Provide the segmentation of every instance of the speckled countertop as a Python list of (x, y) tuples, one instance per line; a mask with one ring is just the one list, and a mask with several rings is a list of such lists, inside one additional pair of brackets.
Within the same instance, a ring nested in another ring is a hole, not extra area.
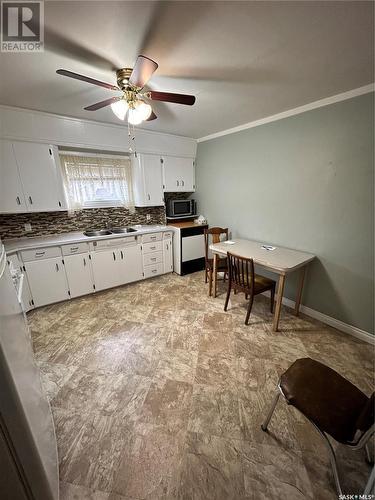
[(36, 248), (67, 244), (87, 242), (108, 239), (120, 238), (145, 234), (163, 231), (163, 232), (173, 230), (172, 226), (160, 225), (145, 225), (141, 226), (132, 226), (138, 231), (130, 233), (111, 234), (109, 235), (89, 237), (85, 236), (82, 231), (72, 232), (52, 235), (33, 237), (5, 239), (3, 242), (5, 249), (8, 254), (13, 252)]

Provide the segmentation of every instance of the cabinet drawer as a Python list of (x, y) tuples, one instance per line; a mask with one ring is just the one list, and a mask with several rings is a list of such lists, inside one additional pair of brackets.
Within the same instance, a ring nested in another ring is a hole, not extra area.
[(163, 237), (164, 241), (166, 239), (172, 239), (172, 232), (165, 232), (163, 233)]
[(120, 237), (111, 239), (105, 239), (92, 242), (90, 246), (92, 245), (91, 250), (99, 250), (111, 248), (118, 248), (135, 245), (137, 244), (137, 236), (128, 236), (124, 237)]
[(155, 241), (157, 242), (145, 243), (143, 245), (143, 253), (146, 254), (152, 252), (157, 252), (162, 251), (162, 242), (160, 241)]
[(47, 248), (40, 248), (31, 250), (27, 250), (21, 251), (21, 256), (23, 261), (25, 262), (44, 259), (48, 258), (61, 257), (61, 251), (60, 247), (49, 247)]
[(157, 263), (157, 264), (145, 266), (144, 269), (144, 277), (147, 278), (161, 274), (163, 274), (163, 264), (161, 263)]
[(143, 262), (145, 266), (162, 262), (162, 251), (158, 252), (156, 252), (145, 254), (143, 257)]
[(88, 252), (89, 248), (88, 243), (76, 243), (78, 244), (74, 244), (64, 245), (61, 247), (63, 256), (67, 255), (71, 255)]
[(162, 233), (153, 233), (149, 234), (144, 234), (142, 237), (142, 241), (143, 243), (147, 243), (151, 242), (160, 241), (162, 238)]

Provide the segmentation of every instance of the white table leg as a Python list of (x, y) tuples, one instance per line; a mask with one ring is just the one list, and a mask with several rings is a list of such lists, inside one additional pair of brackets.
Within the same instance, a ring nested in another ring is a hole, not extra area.
[(306, 266), (305, 266), (301, 269), (300, 274), (299, 282), (296, 299), (294, 312), (297, 317), (299, 314), (300, 304), (302, 296), (303, 289), (305, 276), (306, 272)]
[(283, 292), (284, 288), (285, 280), (285, 274), (280, 274), (279, 277), (277, 293), (275, 310), (273, 324), (273, 331), (277, 332), (278, 330), (279, 321), (282, 303)]
[(218, 256), (215, 252), (213, 255), (213, 297), (216, 298), (217, 294), (217, 272)]

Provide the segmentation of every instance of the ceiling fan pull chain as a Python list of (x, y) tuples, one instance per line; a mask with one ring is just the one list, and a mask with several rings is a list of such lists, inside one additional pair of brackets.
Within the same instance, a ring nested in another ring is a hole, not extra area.
[(130, 124), (129, 120), (128, 123), (128, 149), (130, 153), (132, 153), (136, 154), (136, 148), (135, 133), (135, 129), (134, 125)]

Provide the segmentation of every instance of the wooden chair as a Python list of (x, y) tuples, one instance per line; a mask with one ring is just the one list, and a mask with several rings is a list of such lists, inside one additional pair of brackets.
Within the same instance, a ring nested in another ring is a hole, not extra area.
[(268, 290), (271, 290), (271, 303), (270, 308), (272, 314), (274, 301), (276, 282), (268, 278), (255, 274), (253, 259), (245, 258), (227, 252), (227, 257), (229, 278), (227, 294), (224, 309), (226, 312), (232, 288), (236, 294), (237, 290), (245, 293), (245, 297), (250, 299), (245, 320), (245, 324), (248, 325), (250, 315), (253, 303), (254, 296)]
[(295, 361), (280, 377), (274, 401), (261, 428), (266, 432), (280, 395), (282, 395), (288, 404), (293, 406), (307, 418), (321, 437), (328, 450), (334, 478), (338, 495), (343, 495), (339, 477), (335, 452), (328, 436), (352, 450), (358, 450), (364, 446), (368, 463), (373, 464), (373, 460), (368, 445), (368, 441), (375, 431), (374, 424), (374, 393), (369, 397), (348, 380), (329, 367), (311, 358), (302, 358)]
[[(213, 258), (210, 258), (209, 255), (210, 236), (213, 244), (228, 240), (228, 228), (213, 227), (204, 229), (205, 247), (205, 282), (206, 284), (209, 276), (209, 295), (211, 296), (212, 292), (213, 262)], [(227, 258), (218, 258), (218, 272), (224, 272), (224, 282), (228, 271), (227, 266)], [(224, 234), (224, 240), (221, 239)]]

